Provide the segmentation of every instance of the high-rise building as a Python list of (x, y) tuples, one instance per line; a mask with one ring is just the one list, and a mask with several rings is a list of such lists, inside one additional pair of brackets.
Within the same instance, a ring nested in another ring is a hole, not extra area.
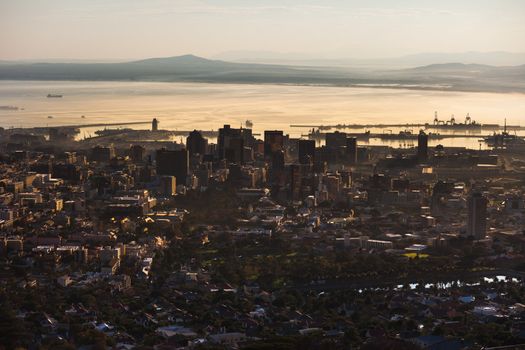
[(419, 162), (424, 162), (428, 160), (428, 135), (422, 130), (421, 130), (418, 136), (418, 140), (417, 157)]
[(266, 158), (271, 158), (273, 153), (283, 150), (284, 138), (283, 131), (279, 130), (266, 130), (264, 133), (264, 154)]
[(331, 175), (326, 175), (322, 177), (323, 186), (324, 185), (328, 194), (328, 196), (330, 200), (334, 200), (340, 195), (341, 181), (340, 177), (339, 176)]
[(166, 175), (175, 176), (177, 184), (186, 184), (186, 180), (189, 173), (189, 154), (186, 149), (178, 150), (170, 150), (162, 149), (156, 151), (156, 159), (157, 175)]
[(315, 151), (316, 145), (315, 140), (298, 140), (298, 159), (300, 164), (304, 164), (315, 163)]
[(350, 138), (346, 138), (346, 152), (348, 160), (350, 164), (357, 164), (357, 156), (358, 152), (357, 142), (357, 138), (353, 137), (348, 137)]
[(285, 164), (285, 155), (283, 150), (281, 150), (272, 153), (272, 170), (275, 171), (280, 171), (284, 170)]
[(255, 139), (253, 136), (252, 129), (245, 128), (241, 128), (240, 130), (242, 138), (243, 138), (244, 142), (244, 146), (247, 147), (253, 148), (254, 143)]
[(337, 131), (330, 133), (326, 133), (325, 137), (326, 147), (333, 150), (338, 150), (342, 147), (346, 147), (346, 140), (347, 136), (346, 133), (345, 133)]
[(207, 187), (209, 184), (212, 173), (212, 164), (210, 163), (204, 163), (199, 165), (199, 167), (195, 173), (198, 179), (199, 186), (202, 186)]
[(115, 157), (115, 151), (113, 146), (96, 146), (92, 148), (91, 152), (91, 156), (92, 160), (99, 162), (108, 162), (113, 158)]
[(290, 167), (290, 178), (289, 182), (290, 186), (290, 191), (291, 199), (294, 200), (300, 200), (301, 198), (302, 177), (301, 170), (301, 166), (297, 164), (291, 164)]
[(254, 160), (254, 153), (252, 148), (250, 147), (244, 146), (243, 155), (243, 162), (247, 163), (249, 162), (253, 162)]
[(241, 137), (238, 137), (229, 139), (229, 145), (225, 149), (224, 158), (229, 162), (240, 164), (244, 163), (244, 154), (245, 150), (244, 143), (244, 139)]
[(162, 195), (167, 196), (172, 196), (176, 194), (176, 178), (173, 176), (165, 175), (167, 176), (161, 176), (160, 178), (159, 191)]
[(152, 131), (158, 131), (158, 126), (159, 122), (155, 117), (152, 121)]
[(133, 162), (142, 162), (142, 161), (144, 157), (145, 149), (143, 146), (139, 145), (132, 145), (130, 148), (130, 156)]
[(208, 143), (207, 139), (202, 136), (201, 132), (195, 130), (191, 132), (190, 133), (186, 140), (186, 146), (188, 150), (190, 155), (198, 154), (203, 155), (207, 153), (207, 149)]
[(255, 155), (264, 155), (264, 141), (260, 140), (255, 140), (253, 143), (252, 147)]
[(227, 124), (223, 126), (224, 127), (219, 129), (219, 133), (217, 143), (217, 148), (218, 158), (221, 160), (226, 158), (227, 149), (231, 148), (231, 139), (238, 139), (242, 137), (241, 129), (232, 128)]
[(484, 239), (486, 235), (487, 225), (487, 205), (488, 201), (480, 192), (474, 192), (469, 195), (467, 202), (468, 215), (467, 224), (467, 235), (475, 238), (476, 239)]

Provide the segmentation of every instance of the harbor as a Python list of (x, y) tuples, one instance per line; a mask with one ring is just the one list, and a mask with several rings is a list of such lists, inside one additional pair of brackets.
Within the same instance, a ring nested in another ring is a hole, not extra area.
[[(372, 133), (368, 132), (358, 133), (344, 133), (349, 137), (354, 137), (360, 140), (374, 139), (391, 140), (417, 140), (418, 135), (409, 131), (402, 131), (398, 133)], [(448, 134), (428, 133), (429, 139), (438, 140), (448, 139), (453, 138), (460, 138), (483, 139), (491, 137), (493, 135), (465, 134)], [(324, 139), (327, 133), (320, 132), (317, 130), (307, 134), (303, 134), (300, 136), (315, 140), (318, 139)]]
[[(313, 128), (321, 130), (342, 129), (362, 129), (379, 128), (383, 129), (390, 128), (404, 128), (408, 129), (412, 128), (434, 130), (459, 131), (483, 131), (481, 130), (492, 131), (503, 130), (505, 126), (498, 124), (477, 124), (473, 126), (467, 126), (463, 124), (441, 124), (419, 123), (406, 123), (402, 124), (398, 123), (379, 123), (377, 124), (347, 124), (325, 125), (303, 124), (291, 124), (290, 128)], [(518, 130), (525, 130), (525, 126), (515, 125), (507, 125), (506, 128), (511, 131)]]

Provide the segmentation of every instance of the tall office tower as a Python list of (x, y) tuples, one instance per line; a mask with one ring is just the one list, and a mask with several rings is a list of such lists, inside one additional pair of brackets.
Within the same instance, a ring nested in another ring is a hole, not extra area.
[(242, 141), (243, 145), (241, 148), (244, 147), (244, 143), (243, 134), (242, 129), (238, 129), (232, 128), (227, 124), (219, 129), (219, 133), (217, 143), (217, 151), (219, 160), (228, 159), (226, 156), (227, 151), (230, 155), (236, 151), (231, 149), (238, 147), (239, 143), (238, 141), (234, 141), (233, 143), (236, 143), (232, 146), (232, 140), (236, 140), (240, 139)]
[(280, 171), (284, 170), (285, 164), (285, 155), (283, 150), (279, 150), (281, 151), (273, 152), (272, 155), (272, 170), (275, 171)]
[(290, 196), (292, 200), (301, 200), (301, 193), (302, 181), (301, 166), (298, 164), (291, 164), (290, 167), (290, 177), (289, 181), (290, 187)]
[(236, 138), (231, 138), (229, 141), (229, 145), (225, 149), (225, 153), (224, 158), (229, 162), (240, 164), (244, 163), (244, 140), (241, 136)]
[(190, 155), (193, 155), (198, 154), (203, 155), (207, 153), (208, 140), (202, 136), (201, 132), (196, 130), (192, 131), (192, 133), (191, 131), (186, 140), (186, 147)]
[(353, 137), (350, 137), (346, 139), (346, 153), (350, 164), (357, 164), (357, 149), (358, 151), (357, 142), (357, 138)]
[(92, 160), (99, 162), (108, 162), (113, 158), (115, 157), (115, 150), (113, 146), (96, 146), (92, 148), (91, 152), (91, 156)]
[(253, 162), (254, 160), (254, 153), (252, 148), (250, 147), (244, 146), (243, 153), (243, 162), (247, 163), (248, 162)]
[(326, 147), (333, 150), (338, 150), (342, 147), (346, 147), (346, 140), (347, 136), (346, 133), (345, 133), (337, 131), (330, 133), (326, 133), (325, 138)]
[(152, 131), (158, 131), (158, 126), (159, 122), (155, 117), (152, 121)]
[(131, 158), (133, 162), (137, 163), (138, 162), (142, 162), (142, 161), (144, 157), (145, 149), (143, 146), (139, 145), (132, 145), (130, 148), (130, 158)]
[(264, 154), (266, 158), (271, 158), (273, 153), (283, 150), (284, 140), (283, 131), (277, 130), (266, 130), (264, 133)]
[(255, 155), (260, 156), (260, 155), (264, 155), (264, 141), (260, 140), (255, 140), (253, 143), (252, 147)]
[(253, 136), (252, 129), (242, 128), (240, 130), (242, 138), (243, 138), (244, 142), (244, 146), (247, 147), (253, 148), (254, 143), (255, 139)]
[(199, 167), (196, 172), (196, 175), (198, 179), (199, 186), (203, 186), (205, 187), (209, 186), (210, 179), (212, 175), (212, 164), (210, 163), (204, 163), (199, 165)]
[(468, 213), (467, 228), (467, 235), (472, 236), (476, 239), (484, 239), (486, 235), (487, 225), (487, 205), (488, 201), (482, 194), (478, 192), (474, 192), (469, 195), (467, 202)]
[(300, 164), (304, 164), (315, 163), (315, 151), (316, 145), (315, 140), (298, 140), (298, 159)]
[(159, 192), (163, 195), (166, 196), (172, 196), (176, 194), (176, 178), (173, 176), (166, 175), (161, 177), (160, 180)]
[(418, 141), (417, 158), (419, 162), (426, 162), (428, 159), (428, 135), (422, 130), (421, 130), (418, 136)]
[(178, 150), (170, 150), (162, 149), (156, 151), (156, 159), (157, 175), (168, 175), (175, 176), (177, 184), (186, 184), (186, 180), (189, 173), (189, 154), (186, 149)]

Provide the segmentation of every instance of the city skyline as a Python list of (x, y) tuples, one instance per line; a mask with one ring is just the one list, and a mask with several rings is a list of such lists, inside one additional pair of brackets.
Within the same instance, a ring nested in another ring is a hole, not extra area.
[(521, 0), (278, 0), (0, 0), (0, 305), (0, 350), (141, 349), (148, 350), (315, 349), (406, 350), (442, 349), (446, 350), (525, 349), (525, 1)]

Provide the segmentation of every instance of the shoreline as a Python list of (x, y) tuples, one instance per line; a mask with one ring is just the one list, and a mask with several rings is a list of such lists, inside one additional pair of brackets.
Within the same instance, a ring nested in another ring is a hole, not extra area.
[(504, 89), (492, 89), (488, 88), (482, 89), (477, 89), (463, 88), (452, 85), (439, 83), (434, 86), (422, 83), (406, 82), (408, 83), (392, 83), (377, 81), (372, 82), (368, 80), (357, 83), (318, 83), (270, 82), (236, 81), (228, 80), (224, 81), (192, 79), (188, 80), (173, 80), (121, 79), (33, 79), (5, 79), (0, 77), (0, 82), (68, 82), (72, 83), (81, 82), (105, 82), (109, 83), (113, 82), (128, 83), (158, 83), (179, 84), (183, 83), (194, 84), (240, 85), (263, 86), (283, 86), (306, 87), (346, 88), (389, 90), (426, 91), (468, 93), (514, 94), (525, 95), (525, 88), (517, 89), (508, 88)]

